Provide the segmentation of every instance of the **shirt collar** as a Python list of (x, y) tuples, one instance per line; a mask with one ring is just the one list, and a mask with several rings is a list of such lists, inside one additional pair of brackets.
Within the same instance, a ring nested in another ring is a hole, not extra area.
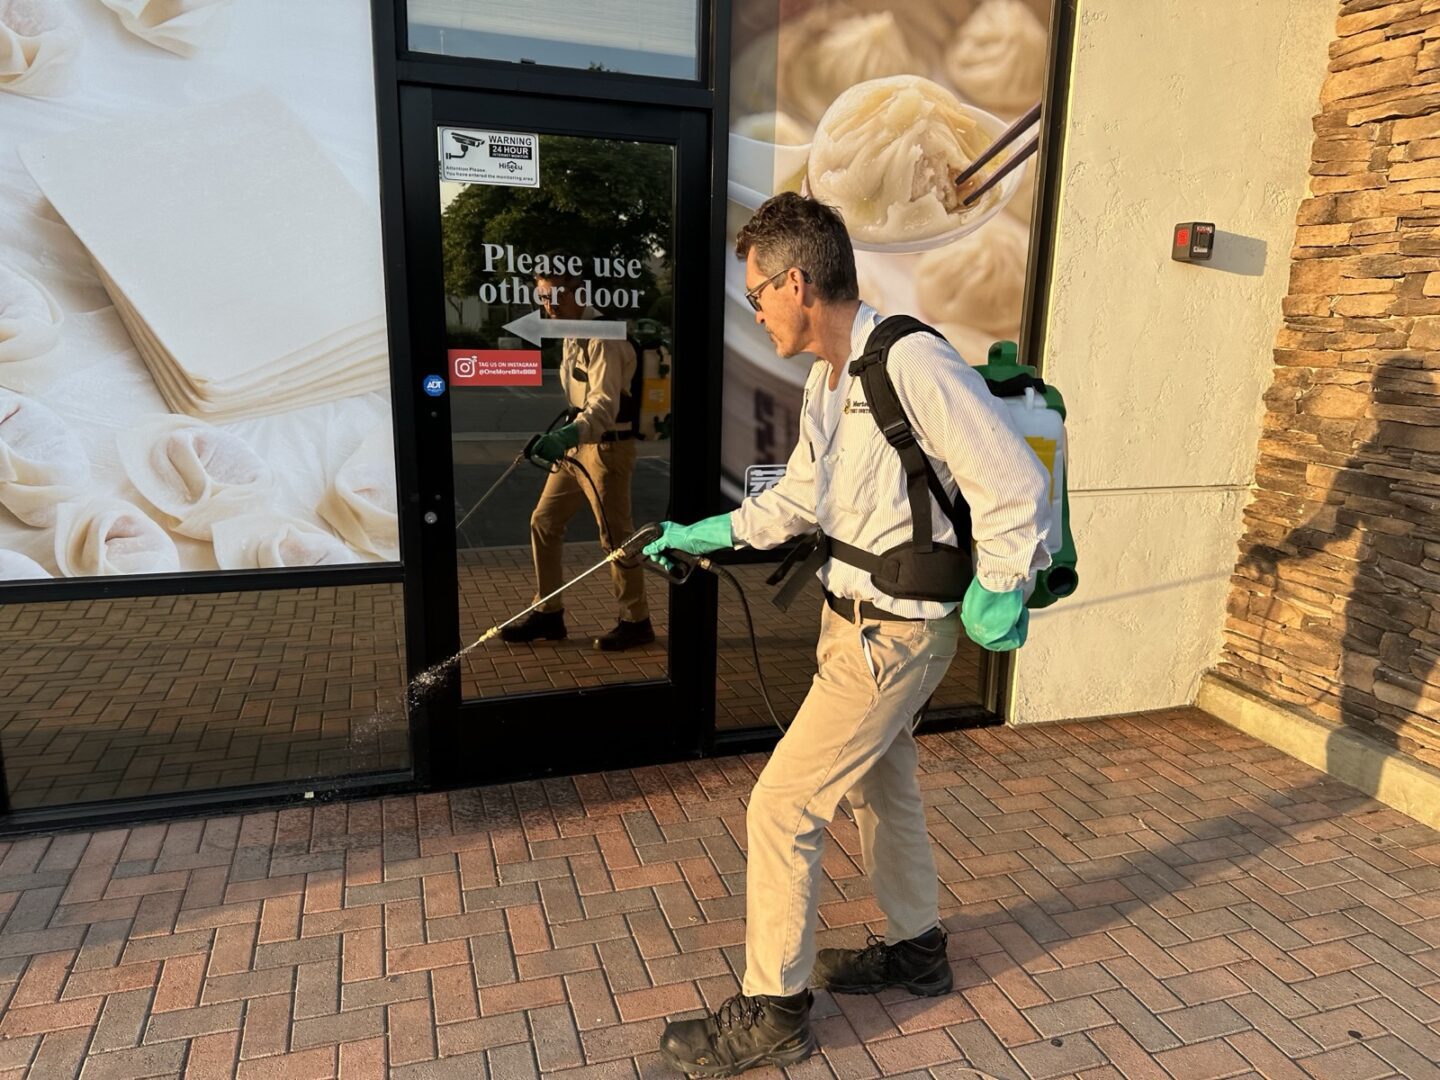
[(877, 310), (861, 300), (852, 326), (850, 360), (857, 359), (862, 353), (871, 333), (883, 318)]

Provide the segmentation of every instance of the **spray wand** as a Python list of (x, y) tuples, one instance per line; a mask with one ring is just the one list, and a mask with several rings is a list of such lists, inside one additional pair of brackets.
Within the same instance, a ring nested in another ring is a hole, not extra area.
[(456, 656), (463, 656), (474, 648), (498, 635), (503, 629), (546, 603), (605, 566), (623, 559), (633, 559), (640, 556), (643, 547), (661, 536), (663, 531), (659, 524), (652, 523), (643, 526), (601, 560), (581, 573), (565, 582), (561, 586), (503, 622), (490, 628)]

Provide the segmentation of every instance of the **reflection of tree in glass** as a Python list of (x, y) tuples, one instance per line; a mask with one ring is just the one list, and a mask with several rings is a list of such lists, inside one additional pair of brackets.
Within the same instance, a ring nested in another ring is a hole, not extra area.
[[(528, 274), (485, 271), (484, 244), (512, 245), (516, 255), (559, 251), (584, 257), (587, 277), (598, 287), (639, 288), (643, 294), (641, 309), (614, 313), (631, 319), (648, 314), (657, 297), (657, 275), (669, 281), (673, 193), (673, 150), (669, 145), (546, 135), (540, 135), (540, 187), (526, 188), (472, 184), (452, 201), (442, 214), (442, 241), (446, 295), (453, 297), (474, 296), (485, 283), (499, 284), (512, 275), (531, 285)], [(638, 279), (594, 278), (592, 258), (639, 259), (642, 268)]]

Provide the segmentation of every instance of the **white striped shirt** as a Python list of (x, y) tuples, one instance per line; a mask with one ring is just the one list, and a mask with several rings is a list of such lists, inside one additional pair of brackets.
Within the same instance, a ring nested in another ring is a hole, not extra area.
[[(901, 338), (891, 349), (885, 366), (920, 446), (929, 457), (947, 493), (954, 497), (958, 485), (971, 509), (977, 578), (985, 588), (1002, 593), (1029, 584), (1035, 572), (1047, 566), (1048, 472), (1010, 420), (1007, 408), (989, 392), (984, 380), (947, 342), (926, 333)], [(852, 327), (851, 352), (834, 391), (827, 386), (831, 365), (817, 359), (806, 382), (799, 440), (782, 478), (773, 488), (746, 500), (730, 517), (735, 541), (765, 550), (818, 527), (827, 535), (878, 555), (913, 538), (904, 466), (873, 420), (860, 379), (850, 376), (847, 365), (862, 354), (869, 335), (883, 317), (862, 302)], [(942, 618), (955, 608), (955, 603), (898, 599), (876, 589), (866, 571), (832, 559), (817, 572), (823, 587), (839, 597), (869, 601), (897, 615), (912, 618)], [(933, 539), (940, 543), (957, 544), (954, 527), (931, 495)]]

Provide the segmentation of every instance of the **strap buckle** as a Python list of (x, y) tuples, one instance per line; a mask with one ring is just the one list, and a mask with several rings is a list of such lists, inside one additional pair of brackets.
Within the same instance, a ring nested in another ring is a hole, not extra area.
[(906, 418), (900, 417), (883, 426), (881, 431), (889, 445), (898, 450), (914, 445), (916, 441), (913, 429)]

